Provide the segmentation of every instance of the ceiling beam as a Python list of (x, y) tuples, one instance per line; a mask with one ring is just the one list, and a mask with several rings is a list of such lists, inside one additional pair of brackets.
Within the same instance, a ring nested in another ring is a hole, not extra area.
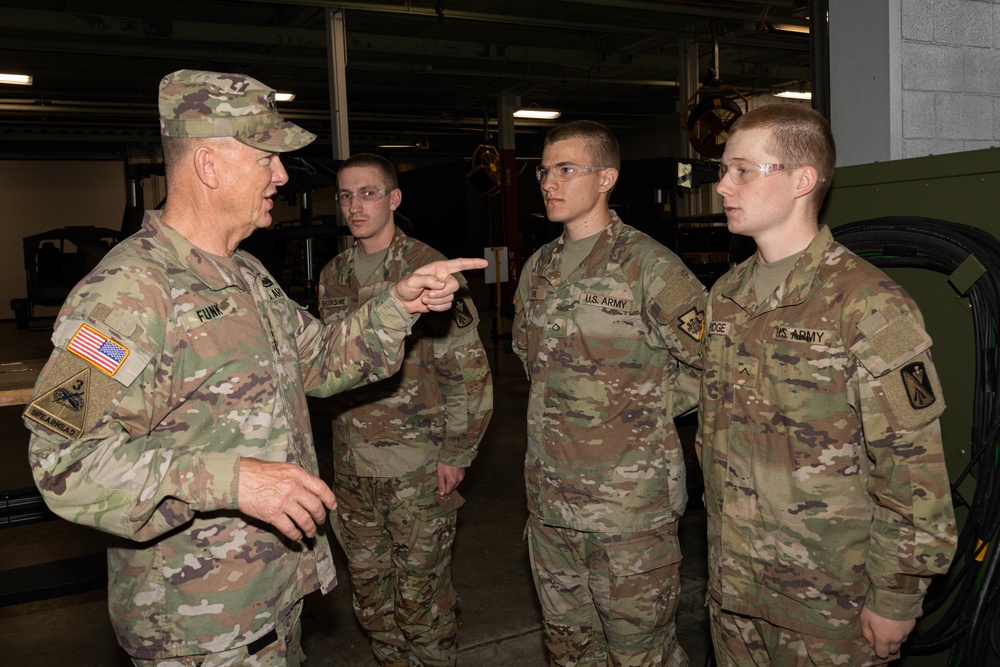
[(0, 25), (4, 31), (19, 33), (23, 31), (57, 33), (95, 37), (154, 40), (172, 40), (302, 48), (326, 50), (325, 34), (323, 30), (269, 27), (176, 20), (149, 22), (140, 17), (87, 14), (53, 11), (0, 8)]
[[(12, 35), (4, 37), (3, 48), (28, 52), (46, 52), (152, 58), (177, 59), (176, 41), (212, 43), (212, 47), (199, 50), (186, 45), (181, 51), (186, 60), (222, 60), (245, 64), (248, 59), (259, 62), (320, 68), (325, 67), (325, 33), (320, 30), (281, 28), (263, 28), (252, 26), (183, 21), (154, 22), (155, 30), (139, 17), (76, 14), (61, 12), (0, 8), (0, 26), (15, 33), (51, 31), (72, 35), (111, 37), (103, 42), (42, 39)], [(615, 50), (587, 50), (513, 46), (489, 43), (423, 39), (349, 32), (349, 49), (355, 52), (386, 53), (411, 57), (490, 61), (505, 64), (541, 64), (590, 69), (612, 67), (634, 70), (676, 71), (677, 59), (672, 49), (665, 55)], [(316, 50), (316, 55), (281, 54), (256, 51), (249, 55), (245, 49), (219, 49), (219, 43)], [(668, 85), (641, 75), (625, 79), (638, 85)], [(284, 0), (290, 4), (316, 6), (322, 0)], [(519, 78), (543, 79), (547, 77), (526, 71), (513, 75)], [(774, 75), (780, 78), (807, 78), (802, 72)], [(379, 3), (352, 2), (349, 6), (382, 7)], [(524, 17), (508, 17), (511, 21), (526, 22)], [(805, 40), (798, 40), (804, 53), (808, 45)], [(738, 71), (745, 68), (737, 60), (738, 67), (726, 71)], [(429, 65), (441, 74), (448, 70)], [(761, 44), (758, 48), (765, 49), (775, 45)], [(133, 43), (133, 39), (144, 39), (142, 44)], [(603, 24), (602, 30), (616, 29)], [(651, 4), (637, 1), (635, 6)], [(123, 40), (113, 45), (114, 37)]]
[[(272, 4), (349, 9), (378, 13), (420, 16), (441, 20), (453, 19), (515, 25), (586, 30), (601, 32), (630, 33), (644, 28), (614, 21), (615, 12), (608, 12), (608, 22), (599, 23), (579, 22), (460, 10), (448, 7), (438, 10), (436, 6), (418, 7), (412, 2), (393, 4), (352, 0), (269, 0)], [(694, 3), (682, 0), (583, 0), (563, 0), (561, 4), (595, 5), (608, 9), (633, 9), (669, 15), (674, 14), (748, 21), (758, 21), (762, 17), (760, 12), (733, 10), (718, 2)], [(807, 26), (809, 21), (792, 16), (782, 17), (781, 22)], [(774, 5), (787, 6), (785, 2), (769, 2), (765, 0), (754, 4), (762, 6)], [(245, 4), (259, 4), (259, 0), (236, 0)]]
[(430, 40), (425, 39), (364, 33), (348, 33), (347, 38), (348, 48), (356, 52), (379, 53), (452, 59), (500, 62), (506, 64), (521, 63), (582, 68), (610, 67), (641, 70), (655, 70), (676, 69), (676, 54), (671, 51), (669, 55), (651, 54), (593, 49), (567, 49), (521, 46), (436, 39)]
[[(325, 49), (325, 35), (323, 30), (272, 27), (177, 20), (150, 21), (138, 16), (122, 16), (8, 8), (0, 7), (0, 25), (4, 31), (19, 33), (23, 31), (48, 32), (113, 38), (186, 40), (221, 43)], [(661, 38), (692, 38), (691, 31), (628, 24), (571, 22), (536, 19), (525, 17), (500, 17), (494, 14), (496, 22), (523, 27), (539, 27), (578, 30), (593, 32), (637, 35)]]

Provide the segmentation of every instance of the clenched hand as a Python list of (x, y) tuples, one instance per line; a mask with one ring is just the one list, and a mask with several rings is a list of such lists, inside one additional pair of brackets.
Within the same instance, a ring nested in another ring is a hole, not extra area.
[(862, 607), (860, 618), (863, 636), (866, 642), (875, 652), (879, 658), (887, 658), (898, 653), (916, 624), (916, 619), (896, 620), (883, 617), (873, 612), (867, 607)]

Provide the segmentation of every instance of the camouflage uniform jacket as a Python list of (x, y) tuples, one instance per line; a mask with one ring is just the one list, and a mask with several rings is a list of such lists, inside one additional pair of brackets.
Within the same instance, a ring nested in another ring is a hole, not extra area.
[[(387, 379), (338, 396), (333, 404), (334, 466), (339, 474), (373, 477), (399, 477), (417, 473), (436, 473), (438, 462), (465, 468), (472, 463), (493, 411), (492, 380), (487, 358), (478, 333), (478, 315), (464, 284), (449, 312), (423, 314), (406, 341), (406, 353), (400, 372)], [(419, 241), (409, 238), (397, 227), (381, 269), (377, 268), (362, 287), (354, 272), (354, 257), (360, 250), (355, 246), (333, 258), (321, 272), (319, 284), (320, 313), (326, 322), (338, 322), (402, 276), (427, 263), (445, 259), (440, 253)]]
[[(241, 456), (298, 464), (314, 475), (318, 470), (304, 391), (326, 396), (399, 366), (398, 348), (413, 322), (388, 295), (341, 326), (326, 327), (288, 298), (255, 258), (238, 251), (230, 261), (199, 251), (150, 211), (142, 230), (114, 248), (72, 292), (60, 312), (53, 340), (56, 349), (40, 376), (24, 419), (31, 432), (30, 460), (37, 485), (49, 506), (62, 517), (130, 540), (114, 541), (108, 553), (110, 614), (121, 644), (131, 655), (146, 659), (221, 651), (244, 645), (270, 631), (295, 601), (317, 588), (328, 591), (335, 585), (334, 565), (326, 535), (292, 544), (270, 528), (238, 514), (238, 461)], [(85, 345), (96, 337), (98, 349)]]
[(623, 534), (659, 527), (680, 518), (687, 501), (684, 459), (672, 419), (697, 405), (702, 330), (706, 294), (704, 288), (673, 253), (640, 231), (624, 224), (612, 211), (612, 219), (585, 260), (565, 278), (559, 273), (564, 237), (545, 245), (527, 261), (517, 289), (512, 341), (531, 381), (527, 413), (528, 435), (525, 477), (529, 511), (547, 524), (584, 531)]
[(698, 441), (705, 479), (709, 552), (709, 593), (728, 611), (762, 618), (776, 625), (815, 636), (841, 637), (860, 636), (859, 613), (864, 604), (881, 616), (900, 620), (918, 617), (930, 575), (946, 571), (955, 550), (956, 532), (938, 417), (945, 408), (919, 311), (906, 292), (884, 274), (836, 242), (824, 226), (770, 299), (757, 302), (752, 276), (757, 259), (751, 258), (722, 277), (711, 290), (707, 319), (706, 348)]

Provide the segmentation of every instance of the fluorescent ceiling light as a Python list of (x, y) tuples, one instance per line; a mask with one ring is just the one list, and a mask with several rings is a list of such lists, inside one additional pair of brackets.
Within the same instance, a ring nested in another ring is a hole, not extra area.
[(810, 32), (809, 26), (790, 24), (782, 24), (778, 23), (776, 24), (772, 24), (772, 28), (779, 31), (791, 32), (807, 34)]
[(513, 117), (518, 118), (550, 120), (561, 117), (561, 111), (554, 109), (544, 109), (536, 107), (523, 107), (516, 109), (513, 113)]
[(25, 85), (32, 85), (33, 81), (33, 77), (29, 75), (6, 73), (0, 73), (0, 84)]
[(811, 92), (789, 91), (781, 91), (783, 92), (774, 93), (774, 96), (784, 98), (802, 100), (811, 100), (812, 96)]
[(286, 92), (275, 92), (275, 98), (276, 102), (292, 102), (295, 98), (295, 94)]

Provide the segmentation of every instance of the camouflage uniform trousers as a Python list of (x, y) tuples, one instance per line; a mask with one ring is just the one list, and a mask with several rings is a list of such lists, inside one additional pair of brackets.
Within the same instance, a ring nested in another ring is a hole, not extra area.
[(303, 601), (299, 600), (276, 626), (273, 633), (266, 634), (257, 641), (236, 649), (216, 653), (147, 660), (132, 658), (133, 663), (138, 667), (298, 667), (306, 658), (301, 649), (301, 616)]
[[(385, 667), (408, 667), (412, 664), (434, 666), (454, 666), (457, 658), (457, 625), (455, 611), (459, 603), (451, 579), (451, 549), (454, 540), (458, 507), (440, 503), (437, 494), (437, 475), (424, 473), (414, 477), (375, 478), (336, 474), (334, 480), (338, 505), (333, 523), (336, 536), (347, 557), (356, 617), (369, 635), (376, 660)], [(451, 498), (460, 497), (453, 491)]]
[(808, 635), (776, 626), (760, 618), (754, 618), (723, 611), (718, 603), (709, 598), (709, 607), (711, 631), (718, 667), (758, 667), (772, 665), (787, 667), (865, 667), (885, 664), (901, 658), (899, 653), (884, 659), (878, 658), (861, 635), (860, 626), (856, 637), (844, 638), (832, 638)]
[(680, 554), (676, 523), (657, 529), (622, 535), (579, 531), (546, 525), (533, 515), (529, 518), (527, 530), (532, 571), (543, 614), (543, 630), (552, 665), (563, 667), (624, 667), (687, 666), (687, 657), (677, 641), (674, 617), (678, 606)]

